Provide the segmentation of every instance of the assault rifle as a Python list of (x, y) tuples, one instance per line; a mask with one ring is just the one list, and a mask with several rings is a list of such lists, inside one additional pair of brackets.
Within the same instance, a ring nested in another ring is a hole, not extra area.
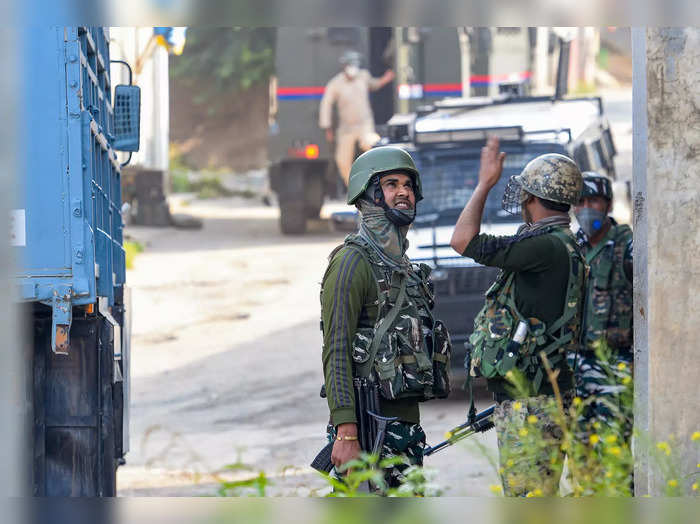
[(494, 424), (492, 418), (495, 408), (495, 404), (485, 410), (471, 417), (464, 423), (452, 429), (446, 435), (448, 439), (433, 446), (424, 449), (423, 456), (429, 456), (457, 442), (474, 434), (485, 432), (493, 428)]
[[(358, 432), (358, 439), (361, 450), (369, 453), (378, 454), (381, 450), (386, 432), (387, 423), (396, 420), (396, 417), (386, 417), (380, 416), (378, 385), (373, 381), (363, 378), (353, 378), (353, 384), (355, 395), (355, 404)], [(329, 473), (333, 467), (331, 457), (334, 441), (331, 441), (320, 451), (311, 463), (311, 467), (320, 472)], [(325, 399), (325, 387), (322, 387), (320, 396)]]

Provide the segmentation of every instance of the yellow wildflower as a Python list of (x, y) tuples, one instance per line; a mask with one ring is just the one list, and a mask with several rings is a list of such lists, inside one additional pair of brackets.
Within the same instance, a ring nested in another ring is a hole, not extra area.
[(625, 370), (627, 367), (625, 363), (624, 362), (620, 362), (617, 366), (617, 369), (621, 371)]
[(625, 376), (622, 380), (623, 385), (627, 385), (631, 383), (632, 379), (630, 376)]
[(512, 405), (514, 411), (520, 411), (522, 407), (522, 403), (519, 401), (517, 401), (513, 403), (513, 407)]
[(691, 489), (694, 491), (698, 491), (699, 487), (698, 483), (697, 482), (692, 484)]
[(697, 431), (692, 434), (691, 439), (694, 442), (700, 440), (700, 431)]
[(667, 441), (664, 441), (657, 443), (656, 448), (665, 453), (669, 457), (671, 453), (671, 449), (670, 446)]
[(617, 440), (617, 436), (615, 435), (608, 435), (605, 440), (608, 444), (612, 444), (616, 442)]
[(534, 496), (533, 492), (529, 492), (526, 494), (526, 498), (530, 498), (534, 497)]
[(527, 422), (531, 424), (535, 424), (536, 423), (538, 419), (537, 416), (533, 415), (529, 415), (527, 419)]
[(611, 471), (607, 471), (609, 472), (606, 472), (605, 477), (607, 478), (611, 478), (613, 477), (613, 473)]
[(498, 495), (502, 493), (502, 486), (493, 484), (489, 486), (490, 491), (493, 493)]
[(526, 437), (528, 434), (528, 430), (525, 428), (521, 428), (519, 431), (519, 436), (522, 437)]
[(542, 489), (538, 488), (534, 490), (533, 495), (536, 497), (542, 497), (543, 495)]
[(597, 430), (599, 430), (601, 427), (601, 423), (598, 421), (597, 421), (593, 423), (593, 427)]
[(575, 397), (573, 400), (573, 404), (575, 407), (579, 407), (582, 403), (582, 399), (579, 397)]
[(619, 456), (621, 453), (621, 448), (618, 446), (614, 446), (609, 450), (612, 455)]
[(589, 442), (591, 445), (595, 445), (600, 441), (600, 437), (596, 434), (592, 434), (589, 438)]
[(502, 467), (498, 469), (498, 473), (501, 475), (503, 475), (505, 473), (505, 469)]
[(513, 459), (508, 459), (506, 462), (506, 466), (510, 468), (514, 466), (514, 462)]
[(676, 479), (672, 479), (668, 481), (668, 486), (673, 488), (678, 486), (678, 482)]

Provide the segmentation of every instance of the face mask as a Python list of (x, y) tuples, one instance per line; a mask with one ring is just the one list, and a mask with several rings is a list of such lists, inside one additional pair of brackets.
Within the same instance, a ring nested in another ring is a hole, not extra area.
[(585, 207), (575, 214), (578, 222), (585, 234), (589, 237), (594, 236), (601, 231), (606, 219), (606, 214), (602, 212), (592, 208)]
[(355, 65), (347, 65), (344, 70), (346, 75), (351, 78), (353, 78), (357, 75), (359, 71), (359, 67)]

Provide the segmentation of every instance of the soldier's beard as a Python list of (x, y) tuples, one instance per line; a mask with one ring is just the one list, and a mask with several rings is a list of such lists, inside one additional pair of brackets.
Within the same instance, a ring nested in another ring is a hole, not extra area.
[(523, 202), (522, 213), (522, 217), (525, 223), (528, 224), (532, 224), (532, 216), (528, 210), (525, 206), (527, 202)]

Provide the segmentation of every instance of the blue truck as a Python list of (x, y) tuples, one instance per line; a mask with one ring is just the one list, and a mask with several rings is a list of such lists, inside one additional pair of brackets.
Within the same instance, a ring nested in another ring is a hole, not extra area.
[(134, 85), (111, 86), (108, 29), (103, 27), (34, 28), (23, 49), (22, 93), (25, 127), (23, 131), (20, 173), (21, 197), (11, 215), (10, 241), (17, 260), (15, 283), (27, 324), (25, 353), (28, 363), (31, 454), (30, 477), (34, 496), (112, 496), (116, 494), (116, 470), (128, 449), (129, 306), (125, 278), (125, 255), (122, 232), (120, 172), (122, 165), (116, 151), (137, 151), (139, 147), (140, 89)]

